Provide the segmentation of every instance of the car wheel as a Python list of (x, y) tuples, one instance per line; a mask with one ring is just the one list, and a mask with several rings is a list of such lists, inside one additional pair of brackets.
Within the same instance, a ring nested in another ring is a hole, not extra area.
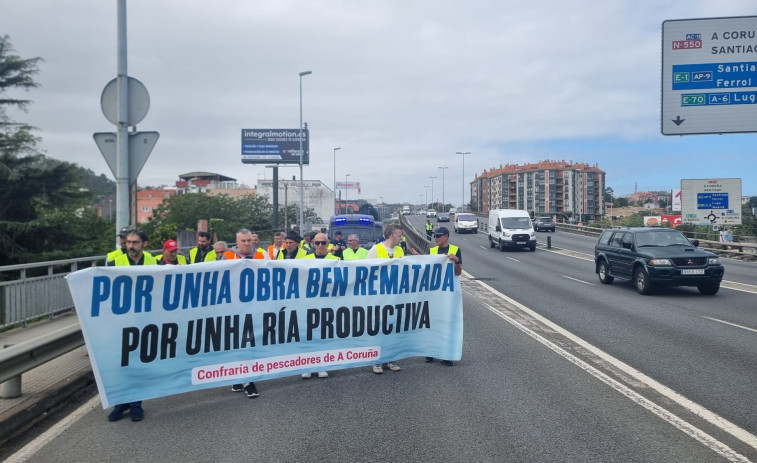
[(633, 279), (636, 289), (639, 294), (646, 295), (650, 294), (652, 292), (653, 286), (646, 271), (642, 267), (638, 267), (634, 273), (634, 279)]
[(474, 229), (474, 234), (477, 234), (478, 232), (477, 228), (475, 231)]
[(495, 247), (495, 243), (494, 242), (491, 238), (492, 237), (489, 237), (490, 247), (493, 248)]
[(536, 244), (534, 244), (529, 247), (529, 248), (531, 252), (535, 252), (536, 248)]
[(598, 265), (597, 271), (599, 279), (602, 284), (612, 284), (615, 277), (609, 276), (606, 262), (602, 261)]
[(499, 248), (501, 252), (504, 252), (505, 251), (505, 247), (501, 240), (499, 242)]
[(720, 283), (707, 283), (698, 285), (698, 289), (701, 294), (706, 295), (714, 295), (718, 292), (720, 287)]

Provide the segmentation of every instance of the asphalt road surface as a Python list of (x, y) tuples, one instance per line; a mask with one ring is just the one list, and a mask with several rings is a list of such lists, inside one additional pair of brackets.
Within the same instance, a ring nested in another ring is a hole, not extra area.
[(299, 376), (259, 382), (260, 398), (249, 399), (224, 387), (145, 401), (145, 421), (109, 423), (98, 401), (93, 399), (8, 461), (173, 461), (192, 462), (280, 461), (544, 462), (686, 462), (757, 461), (757, 286), (757, 265), (726, 260), (726, 278), (739, 288), (724, 286), (716, 296), (703, 296), (694, 288), (672, 288), (650, 296), (637, 295), (630, 282), (600, 285), (592, 264), (594, 238), (558, 232), (551, 234), (553, 248), (545, 249), (546, 233), (540, 233), (537, 252), (491, 250), (485, 234), (452, 235), (451, 242), (462, 247), (466, 274), (463, 278), (465, 339), (462, 359), (451, 368), (416, 357), (399, 361), (403, 371), (373, 375), (368, 367), (332, 372), (328, 379), (302, 380)]

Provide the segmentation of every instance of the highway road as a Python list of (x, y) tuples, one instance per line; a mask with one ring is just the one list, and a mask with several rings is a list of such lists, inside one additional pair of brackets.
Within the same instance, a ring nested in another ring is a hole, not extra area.
[[(373, 375), (368, 368), (336, 371), (327, 379), (285, 378), (258, 383), (262, 397), (251, 400), (224, 387), (146, 401), (146, 420), (135, 424), (126, 419), (110, 424), (98, 401), (93, 399), (8, 461), (246, 461), (407, 461), (628, 462), (757, 461), (757, 285), (757, 264), (725, 259), (727, 282), (716, 296), (703, 296), (694, 288), (671, 288), (650, 296), (639, 296), (628, 281), (602, 286), (595, 275), (592, 258), (595, 238), (560, 232), (540, 234), (537, 252), (491, 250), (485, 234), (451, 235), (451, 241), (463, 248), (465, 335), (463, 359), (450, 368), (416, 358), (401, 360), (402, 372)], [(552, 237), (552, 249), (545, 248), (546, 236)], [(422, 217), (412, 217), (421, 230)]]

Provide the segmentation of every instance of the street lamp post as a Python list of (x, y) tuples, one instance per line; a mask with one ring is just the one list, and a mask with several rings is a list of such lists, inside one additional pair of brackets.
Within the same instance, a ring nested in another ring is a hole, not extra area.
[(425, 188), (425, 197), (426, 201), (425, 204), (424, 209), (427, 209), (428, 207), (428, 188), (431, 187), (427, 185), (423, 187)]
[[(432, 186), (431, 184), (432, 202), (434, 202), (434, 179), (439, 177), (433, 176), (429, 176), (429, 177), (431, 180)], [(435, 207), (434, 208), (435, 210)]]
[(348, 214), (348, 188), (349, 188), (347, 184), (348, 182), (348, 177), (352, 175), (348, 173), (345, 176), (345, 214)]
[(444, 171), (449, 168), (447, 166), (443, 167), (437, 167), (442, 170), (443, 185), (442, 190), (443, 199), (442, 202), (442, 208), (443, 212), (446, 207), (445, 194), (445, 182), (444, 180), (445, 178)]
[[(334, 159), (334, 171), (333, 175), (334, 189), (333, 188), (334, 196), (334, 201), (336, 207), (336, 160), (335, 155), (336, 157), (336, 151), (341, 149), (341, 147), (335, 147), (334, 149), (333, 147)], [(338, 210), (335, 206), (336, 214), (338, 214)]]
[(464, 212), (465, 210), (465, 193), (464, 174), (464, 165), (465, 155), (470, 154), (472, 153), (470, 152), (456, 152), (456, 154), (458, 154), (462, 155), (462, 208)]
[(299, 148), (299, 156), (300, 178), (300, 201), (299, 220), (300, 234), (304, 234), (304, 191), (303, 168), (303, 144), (302, 131), (303, 127), (302, 114), (302, 77), (313, 73), (310, 71), (304, 71), (299, 73)]
[(383, 222), (384, 214), (383, 215), (384, 209), (384, 203), (383, 196), (380, 196), (379, 198), (381, 202), (380, 211), (380, 221)]

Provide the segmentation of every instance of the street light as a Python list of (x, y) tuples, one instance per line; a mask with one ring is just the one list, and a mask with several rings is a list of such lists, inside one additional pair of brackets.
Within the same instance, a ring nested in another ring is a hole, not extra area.
[(424, 208), (425, 209), (429, 208), (428, 207), (428, 188), (431, 186), (426, 185), (424, 186), (425, 190), (425, 194), (426, 202)]
[(299, 73), (299, 120), (300, 118), (299, 127), (299, 156), (300, 178), (300, 203), (299, 220), (300, 234), (304, 234), (304, 191), (303, 168), (303, 144), (302, 131), (303, 127), (302, 114), (302, 77), (313, 73), (310, 71), (304, 71)]
[(380, 221), (383, 222), (384, 214), (383, 215), (384, 207), (384, 203), (383, 196), (380, 196), (379, 198), (381, 202), (380, 211)]
[[(334, 166), (333, 180), (334, 184), (334, 190), (333, 188), (334, 196), (334, 202), (336, 207), (336, 160), (335, 162), (336, 151), (341, 149), (341, 147), (335, 147), (337, 148), (333, 148)], [(338, 208), (337, 210), (335, 206), (336, 213), (338, 214)]]
[(429, 177), (431, 180), (432, 186), (431, 184), (432, 202), (434, 202), (434, 179), (439, 177), (433, 176), (429, 176)]
[(470, 154), (472, 153), (470, 152), (456, 152), (456, 154), (458, 154), (462, 155), (462, 207), (464, 212), (465, 210), (465, 192), (464, 173), (464, 165), (465, 155)]
[(448, 167), (444, 166), (446, 167), (437, 167), (442, 170), (443, 185), (442, 192), (443, 196), (442, 205), (443, 212), (446, 207), (445, 195), (444, 178), (445, 178), (444, 173), (447, 168), (448, 170)]
[(352, 175), (348, 173), (346, 174), (345, 175), (345, 214), (348, 214), (348, 204), (347, 199), (349, 186), (347, 185), (348, 181), (348, 177)]

